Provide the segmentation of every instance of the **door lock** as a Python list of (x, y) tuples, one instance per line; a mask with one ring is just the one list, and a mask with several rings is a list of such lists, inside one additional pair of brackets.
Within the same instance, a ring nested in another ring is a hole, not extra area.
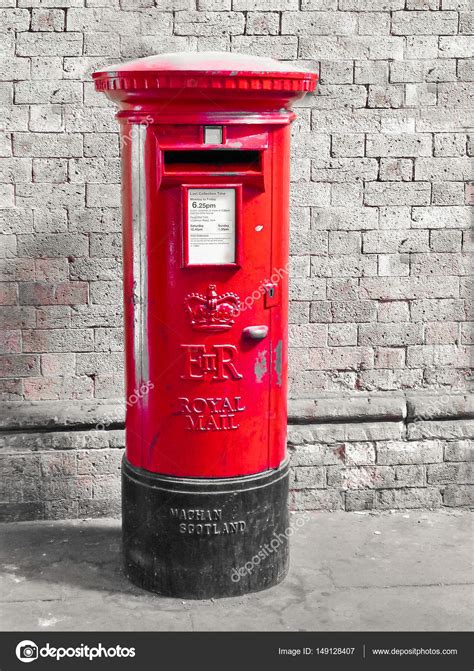
[(265, 285), (264, 302), (265, 308), (270, 308), (274, 306), (279, 304), (279, 296), (278, 285), (269, 283)]

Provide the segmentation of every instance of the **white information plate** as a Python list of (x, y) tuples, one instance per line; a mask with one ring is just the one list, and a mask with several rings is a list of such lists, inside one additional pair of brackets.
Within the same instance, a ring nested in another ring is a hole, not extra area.
[(236, 190), (232, 188), (213, 188), (199, 189), (189, 188), (188, 193), (188, 233), (187, 237), (188, 247), (187, 252), (188, 264), (226, 264), (235, 263), (236, 219)]

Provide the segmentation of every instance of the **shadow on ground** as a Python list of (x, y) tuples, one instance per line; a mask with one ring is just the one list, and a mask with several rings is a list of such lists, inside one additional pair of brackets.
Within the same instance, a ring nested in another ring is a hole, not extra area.
[(121, 563), (121, 533), (119, 520), (91, 520), (0, 524), (1, 546), (0, 554), (1, 594), (0, 629), (5, 630), (159, 631), (186, 630), (319, 630), (323, 631), (418, 630), (470, 630), (472, 606), (472, 519), (469, 513), (421, 512), (391, 514), (311, 513), (308, 520), (292, 537), (292, 561), (289, 576), (282, 584), (267, 591), (232, 599), (192, 601), (159, 597), (133, 586), (124, 575)]

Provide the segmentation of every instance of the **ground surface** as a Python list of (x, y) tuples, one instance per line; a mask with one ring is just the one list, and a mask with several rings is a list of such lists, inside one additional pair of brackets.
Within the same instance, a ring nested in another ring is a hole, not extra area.
[(472, 628), (472, 519), (469, 513), (420, 512), (390, 514), (316, 513), (292, 536), (292, 568), (284, 583), (265, 592), (234, 599), (195, 602), (169, 599), (149, 594), (131, 585), (122, 573), (120, 561), (120, 522), (115, 520), (39, 522), (0, 525), (1, 613), (0, 629), (5, 630), (69, 631), (180, 630), (366, 630), (466, 630)]

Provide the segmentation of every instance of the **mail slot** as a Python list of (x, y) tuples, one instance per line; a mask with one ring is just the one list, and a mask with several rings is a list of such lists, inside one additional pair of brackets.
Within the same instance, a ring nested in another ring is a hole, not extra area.
[(95, 87), (118, 105), (122, 150), (123, 262), (127, 412), (126, 419), (126, 451), (122, 469), (123, 541), (126, 574), (138, 585), (161, 594), (190, 598), (229, 596), (263, 589), (282, 581), (288, 569), (288, 464), (286, 453), (289, 159), (292, 104), (314, 89), (318, 77), (270, 59), (223, 53), (156, 55), (95, 72)]

